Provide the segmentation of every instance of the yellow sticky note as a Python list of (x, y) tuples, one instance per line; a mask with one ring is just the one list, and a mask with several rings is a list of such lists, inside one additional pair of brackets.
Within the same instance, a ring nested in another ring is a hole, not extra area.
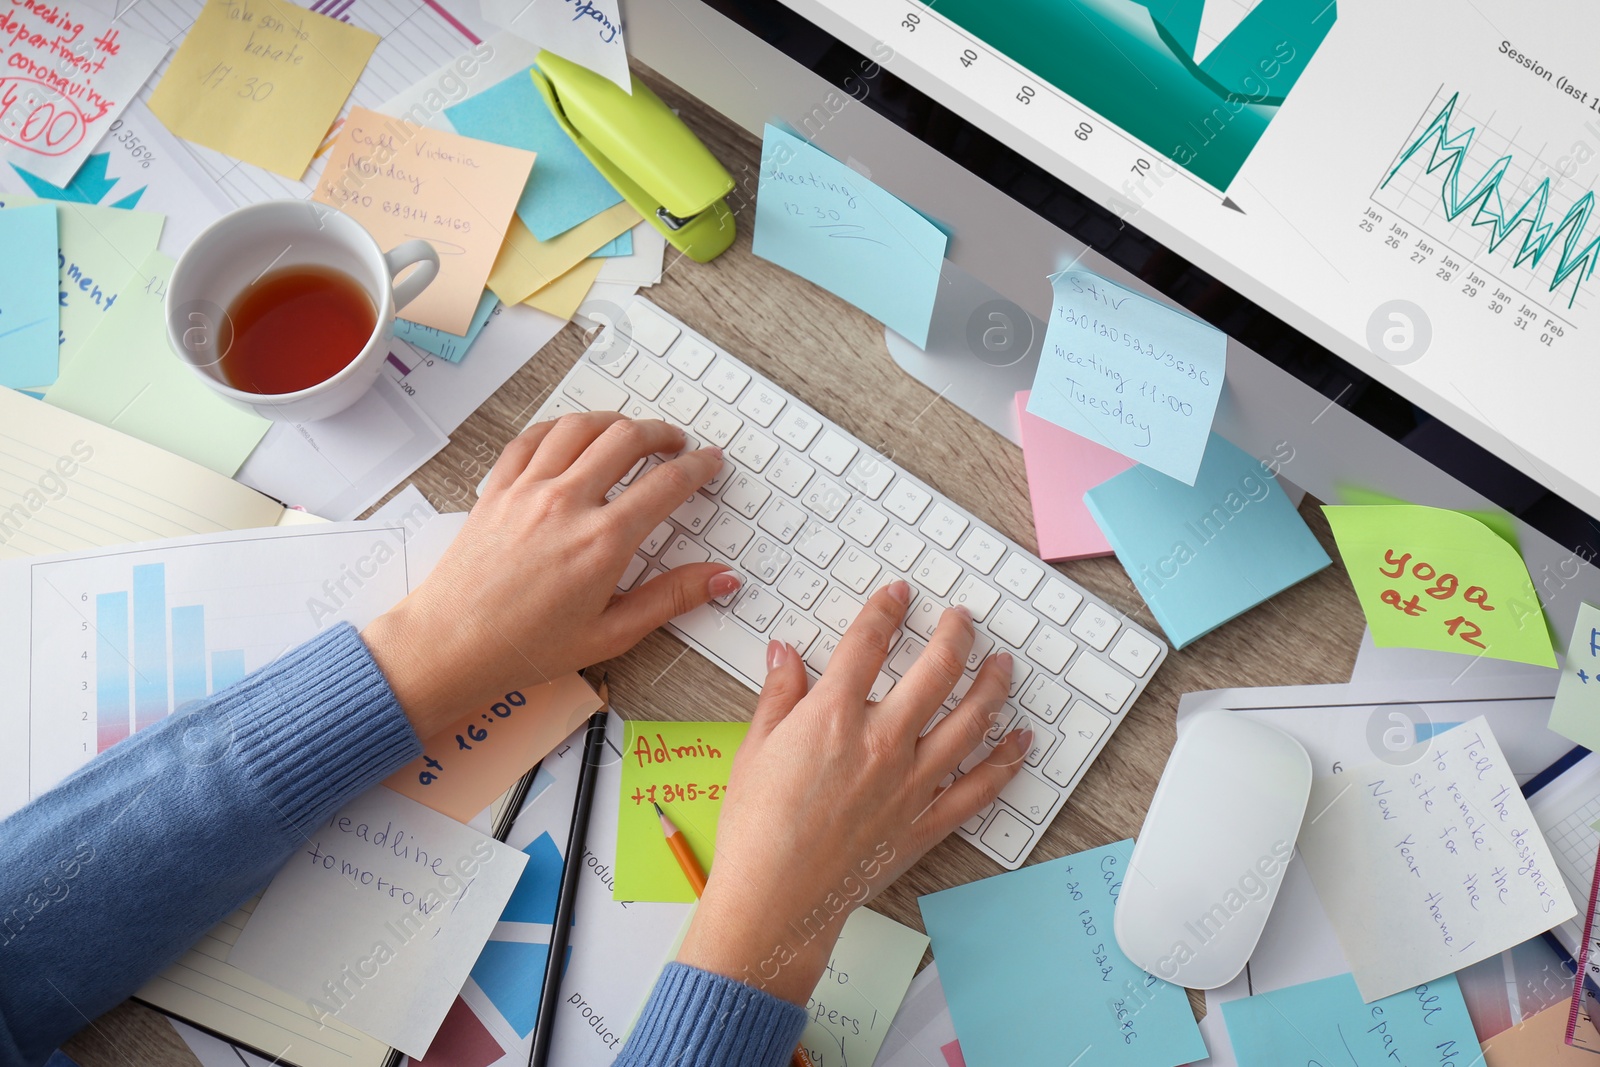
[(1324, 507), (1338, 547), (1378, 647), (1407, 647), (1455, 652), (1554, 667), (1555, 663), (1539, 600), (1519, 553), (1483, 521), (1457, 511), (1405, 504), (1381, 506)]
[(653, 804), (659, 804), (688, 841), (703, 870), (710, 874), (714, 853), (716, 833), (732, 761), (749, 728), (749, 723), (721, 722), (625, 722), (614, 890), (613, 899), (631, 901), (690, 902), (696, 898), (664, 835)]
[(524, 303), (560, 318), (570, 319), (584, 300), (596, 279), (605, 260), (586, 260), (530, 296)]
[(339, 113), (380, 39), (376, 34), (280, 0), (208, 0), (148, 101), (151, 109), (174, 134), (292, 179), (300, 179)]
[(466, 334), (535, 159), (534, 153), (418, 126), (358, 107), (350, 111), (312, 198), (358, 219), (386, 251), (414, 237), (429, 241), (440, 255), (439, 275), (403, 312), (406, 320), (459, 336)]
[(520, 220), (513, 218), (488, 279), (488, 286), (506, 305), (520, 303), (574, 268), (602, 246), (641, 221), (641, 217), (629, 204), (623, 203), (610, 208), (548, 241), (538, 241)]

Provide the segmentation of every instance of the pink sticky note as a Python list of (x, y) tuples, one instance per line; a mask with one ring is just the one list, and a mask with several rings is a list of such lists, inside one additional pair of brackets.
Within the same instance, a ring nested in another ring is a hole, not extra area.
[(1026, 411), (1029, 393), (1023, 390), (1015, 398), (1040, 558), (1051, 562), (1109, 555), (1113, 551), (1085, 506), (1082, 496), (1090, 489), (1135, 465), (1133, 460)]
[(958, 1041), (951, 1041), (940, 1049), (946, 1061), (947, 1067), (966, 1067), (965, 1059)]

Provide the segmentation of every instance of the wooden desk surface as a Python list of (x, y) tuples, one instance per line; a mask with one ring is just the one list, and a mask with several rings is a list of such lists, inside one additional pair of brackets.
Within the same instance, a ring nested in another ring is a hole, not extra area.
[[(831, 294), (750, 253), (759, 140), (665, 82), (649, 79), (735, 176), (743, 195), (736, 245), (708, 266), (668, 256), (663, 282), (642, 293), (1026, 547), (1036, 546), (1020, 449), (899, 370), (887, 354), (881, 325)], [(1030, 863), (1136, 836), (1174, 739), (1176, 703), (1184, 692), (1229, 687), (1347, 682), (1365, 623), (1317, 502), (1308, 497), (1300, 511), (1336, 563), (1324, 571), (1170, 657), (1036, 847)], [(451, 444), (411, 479), (440, 511), (467, 510), (475, 499), (472, 487), (586, 347), (579, 327), (569, 325), (452, 435)], [(756, 696), (670, 635), (659, 631), (609, 666), (614, 702), (632, 718), (749, 720)], [(94, 1022), (64, 1048), (85, 1067), (193, 1065), (196, 1061), (163, 1016), (130, 1002)], [(917, 896), (1001, 872), (997, 864), (953, 837), (942, 843), (869, 906), (920, 930)], [(1160, 631), (1130, 580), (1113, 557), (1060, 565), (1060, 570), (1153, 630)]]

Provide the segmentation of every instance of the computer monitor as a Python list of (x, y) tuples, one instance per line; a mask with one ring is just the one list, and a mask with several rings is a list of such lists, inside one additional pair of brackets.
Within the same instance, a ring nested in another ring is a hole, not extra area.
[[(1600, 32), (1600, 13), (1575, 5), (1478, 4), (1471, 19), (1445, 0), (1339, 6), (1335, 0), (1015, 0), (673, 0), (635, 0), (623, 7), (632, 55), (759, 137), (767, 122), (785, 125), (951, 229), (949, 257), (926, 351), (887, 334), (889, 352), (909, 372), (1013, 438), (1012, 394), (1030, 386), (1052, 293), (1046, 277), (1073, 263), (1180, 305), (1228, 333), (1228, 375), (1215, 429), (1258, 456), (1291, 454), (1280, 475), (1333, 504), (1352, 486), (1434, 506), (1502, 509), (1517, 518), (1523, 554), (1551, 621), (1564, 641), (1579, 599), (1600, 595), (1593, 561), (1600, 547), (1600, 466), (1589, 462), (1583, 429), (1600, 405), (1600, 374), (1592, 367), (1600, 229), (1588, 184), (1600, 167), (1600, 79), (1588, 86), (1584, 47)], [(743, 172), (735, 202), (753, 195), (759, 175)], [(1516, 41), (1502, 40), (1492, 26), (1516, 27)]]

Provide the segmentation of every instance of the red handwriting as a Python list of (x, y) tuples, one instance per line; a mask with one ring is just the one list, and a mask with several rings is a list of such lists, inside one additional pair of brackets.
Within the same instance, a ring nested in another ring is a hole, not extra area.
[(631, 797), (637, 806), (659, 802), (691, 802), (701, 800), (726, 800), (728, 787), (723, 783), (702, 784), (690, 782), (686, 783), (654, 783), (642, 790), (636, 788)]
[(75, 103), (62, 97), (43, 83), (24, 78), (0, 77), (0, 140), (46, 156), (64, 155), (79, 145), (85, 136), (87, 119)]
[[(1460, 586), (1460, 579), (1451, 572), (1439, 572), (1427, 561), (1413, 561), (1413, 555), (1409, 552), (1396, 556), (1394, 549), (1384, 551), (1384, 564), (1377, 567), (1379, 573), (1388, 579), (1399, 579), (1408, 575), (1419, 582), (1433, 583), (1405, 600), (1398, 589), (1386, 589), (1380, 595), (1380, 601), (1411, 617), (1417, 617), (1428, 613), (1420, 598), (1424, 594), (1437, 601), (1446, 601), (1455, 596)], [(1487, 647), (1477, 639), (1484, 633), (1479, 625), (1459, 615), (1443, 623), (1448, 633), (1480, 649)], [(1486, 588), (1474, 585), (1462, 592), (1462, 600), (1486, 612), (1496, 610), (1489, 602)]]

